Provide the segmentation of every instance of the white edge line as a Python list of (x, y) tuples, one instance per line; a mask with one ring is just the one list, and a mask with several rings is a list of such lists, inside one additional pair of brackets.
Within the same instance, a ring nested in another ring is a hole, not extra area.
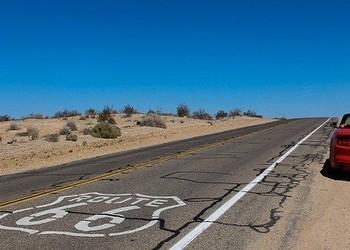
[(301, 144), (305, 141), (328, 122), (332, 118), (328, 118), (327, 120), (291, 148), (283, 155), (272, 164), (253, 180), (237, 193), (216, 210), (210, 215), (202, 222), (193, 229), (181, 239), (174, 245), (169, 250), (178, 250), (183, 249), (187, 246), (198, 236), (202, 233), (228, 210), (238, 201), (267, 175), (280, 163), (289, 155)]

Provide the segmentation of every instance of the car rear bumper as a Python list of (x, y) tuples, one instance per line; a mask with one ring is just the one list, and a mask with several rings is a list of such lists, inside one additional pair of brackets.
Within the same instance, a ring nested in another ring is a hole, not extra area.
[(349, 171), (350, 173), (350, 148), (338, 145), (335, 145), (334, 150), (331, 154), (331, 164), (330, 164), (332, 168), (337, 169), (348, 172)]
[(350, 172), (350, 162), (346, 161), (347, 162), (337, 161), (338, 160), (331, 162), (330, 167), (331, 165), (331, 168), (346, 172)]

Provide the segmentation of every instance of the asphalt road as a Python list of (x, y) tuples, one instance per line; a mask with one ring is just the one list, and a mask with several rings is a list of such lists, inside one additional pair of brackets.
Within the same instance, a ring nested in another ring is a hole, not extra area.
[[(245, 188), (255, 178), (302, 139), (326, 120), (325, 117), (284, 121), (251, 127), (203, 137), (77, 162), (47, 169), (0, 177), (0, 249), (168, 249), (181, 240), (209, 216), (218, 211), (220, 207)], [(332, 130), (328, 122), (300, 145), (255, 186), (247, 192), (217, 220), (211, 221), (210, 226), (189, 243), (188, 249), (246, 249), (256, 245), (258, 241), (276, 237), (282, 239), (288, 238), (288, 230), (273, 230), (283, 213), (283, 204), (297, 188), (304, 180), (307, 172), (304, 168), (306, 162), (317, 160), (322, 153), (316, 147), (324, 145)]]

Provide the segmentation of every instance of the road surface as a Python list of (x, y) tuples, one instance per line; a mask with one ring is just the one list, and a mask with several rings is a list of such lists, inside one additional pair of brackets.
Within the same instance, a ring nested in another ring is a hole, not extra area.
[(327, 118), (311, 118), (275, 122), (177, 142), (72, 163), (51, 168), (0, 177), (0, 249), (168, 249), (172, 247), (176, 249), (239, 249), (256, 248), (269, 241), (274, 242), (276, 248), (283, 248), (294, 229), (293, 223), (298, 215), (298, 210), (290, 211), (285, 206), (289, 198), (293, 196), (295, 201), (294, 207), (302, 206), (303, 192), (307, 192), (307, 165), (322, 158), (326, 147), (326, 142), (332, 130)]

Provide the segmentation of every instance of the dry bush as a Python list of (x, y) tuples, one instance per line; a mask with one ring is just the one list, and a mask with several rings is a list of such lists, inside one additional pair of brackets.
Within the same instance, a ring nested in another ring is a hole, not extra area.
[(155, 114), (149, 114), (143, 118), (140, 122), (139, 125), (142, 126), (156, 127), (161, 128), (166, 128), (166, 124), (165, 122), (159, 115)]
[(73, 121), (68, 121), (66, 125), (71, 131), (75, 131), (78, 130), (76, 123)]
[(125, 117), (131, 117), (132, 115), (137, 113), (137, 110), (132, 106), (128, 104), (129, 105), (124, 106), (123, 111), (122, 111), (125, 115)]
[(31, 113), (27, 116), (23, 118), (26, 119), (45, 119), (45, 116), (43, 114), (39, 113)]
[(20, 127), (18, 123), (19, 122), (12, 122), (9, 127), (9, 130), (19, 130), (20, 128)]
[(203, 109), (199, 109), (198, 111), (194, 112), (193, 113), (192, 118), (197, 119), (207, 120), (211, 120), (213, 118)]
[(71, 133), (69, 134), (67, 134), (66, 137), (66, 141), (78, 141), (78, 135)]
[(27, 129), (27, 133), (26, 131), (28, 137), (32, 140), (35, 140), (39, 138), (39, 130), (36, 128), (32, 127), (28, 127)]
[(71, 129), (67, 127), (65, 127), (63, 128), (59, 131), (60, 136), (61, 135), (66, 135), (71, 133)]
[(80, 116), (81, 114), (81, 113), (75, 110), (67, 110), (67, 109), (63, 111), (59, 111), (54, 114), (53, 118), (65, 118), (69, 117)]
[(90, 127), (88, 128), (84, 128), (82, 131), (83, 134), (86, 135), (90, 135), (92, 130), (92, 128)]
[(59, 140), (59, 134), (57, 133), (52, 133), (54, 134), (50, 134), (46, 135), (46, 141), (51, 142), (58, 142)]
[(229, 116), (231, 117), (242, 116), (242, 112), (241, 109), (237, 108), (234, 109), (229, 112)]
[(85, 116), (87, 117), (91, 117), (91, 118), (96, 116), (97, 115), (97, 111), (95, 109), (91, 108), (87, 109), (85, 112)]
[(224, 110), (221, 110), (217, 112), (216, 115), (216, 119), (222, 119), (227, 117), (228, 116), (228, 112), (227, 114)]
[(111, 116), (113, 115), (115, 111), (111, 108), (107, 106), (99, 113), (97, 120), (99, 121), (97, 122), (107, 122), (111, 124), (116, 124), (116, 123), (113, 117)]
[(0, 122), (10, 121), (11, 119), (12, 118), (8, 115), (0, 115)]
[(254, 110), (248, 110), (242, 114), (249, 117), (262, 118), (264, 117), (262, 115), (258, 115)]
[(187, 105), (183, 104), (179, 104), (181, 105), (178, 105), (177, 110), (177, 115), (180, 117), (190, 116), (190, 110)]
[(94, 137), (108, 139), (116, 138), (119, 136), (121, 136), (121, 129), (116, 126), (107, 122), (101, 122), (97, 124), (91, 129), (90, 134)]

